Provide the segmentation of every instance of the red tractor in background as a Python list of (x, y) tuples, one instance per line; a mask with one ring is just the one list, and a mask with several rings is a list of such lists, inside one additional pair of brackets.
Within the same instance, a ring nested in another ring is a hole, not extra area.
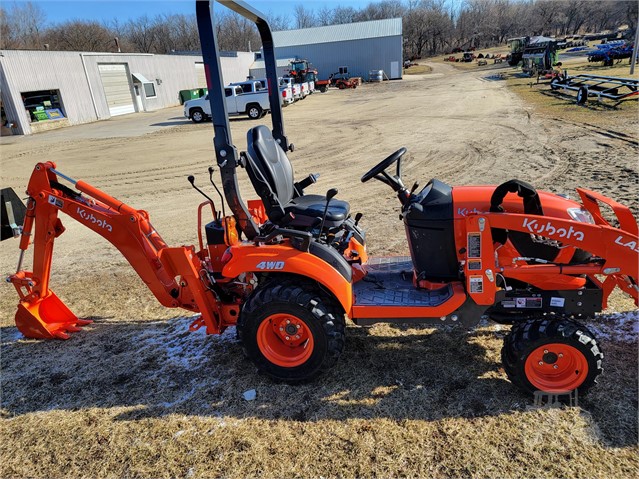
[(292, 70), (289, 70), (289, 76), (295, 79), (295, 83), (312, 82), (314, 86), (311, 90), (316, 89), (323, 93), (327, 91), (329, 84), (329, 80), (319, 80), (318, 73), (307, 60), (299, 59), (291, 61)]
[[(51, 161), (36, 164), (27, 188), (28, 200), (22, 228), (17, 226), (20, 208), (14, 197), (3, 201), (3, 226), (21, 239), (17, 272), (8, 278), (20, 296), (16, 318), (18, 329), (29, 338), (64, 338), (89, 322), (78, 318), (49, 288), (54, 240), (65, 231), (58, 216), (61, 211), (105, 238), (121, 251), (161, 304), (198, 313), (189, 329), (217, 334), (234, 325), (247, 356), (269, 377), (293, 382), (308, 380), (334, 366), (345, 347), (346, 317), (361, 326), (382, 322), (474, 327), (482, 318), (513, 326), (502, 348), (502, 365), (512, 382), (526, 392), (567, 393), (578, 389), (581, 394), (593, 385), (602, 370), (603, 355), (594, 335), (579, 320), (601, 311), (612, 291), (617, 287), (638, 301), (639, 245), (637, 222), (628, 208), (596, 192), (578, 188), (580, 202), (537, 190), (522, 181), (512, 180), (498, 186), (452, 187), (433, 178), (421, 190), (417, 182), (409, 189), (402, 182), (402, 159), (407, 149), (401, 148), (363, 174), (361, 181), (379, 180), (393, 190), (398, 200), (410, 256), (368, 257), (360, 212), (352, 217), (349, 203), (335, 198), (338, 192), (331, 187), (324, 196), (305, 192), (317, 180), (314, 174), (296, 182), (287, 153), (293, 150), (285, 134), (278, 88), (269, 89), (273, 130), (258, 124), (247, 131), (247, 151), (239, 153), (233, 144), (224, 99), (224, 88), (210, 1), (197, 1), (196, 10), (209, 91), (214, 131), (214, 148), (229, 216), (222, 201), (217, 205), (189, 176), (188, 181), (206, 200), (198, 206), (198, 245), (169, 247), (152, 226), (148, 212), (131, 207), (88, 184), (63, 175)], [(222, 4), (256, 23), (261, 36), (269, 85), (278, 83), (272, 35), (263, 15), (242, 2), (222, 0)], [(260, 200), (244, 202), (239, 191), (237, 173), (244, 168)], [(611, 207), (619, 226), (612, 226), (601, 213), (600, 203)], [(33, 243), (33, 271), (23, 270), (24, 254)], [(202, 222), (204, 209), (210, 210), (210, 221)], [(222, 198), (209, 167), (209, 179)]]

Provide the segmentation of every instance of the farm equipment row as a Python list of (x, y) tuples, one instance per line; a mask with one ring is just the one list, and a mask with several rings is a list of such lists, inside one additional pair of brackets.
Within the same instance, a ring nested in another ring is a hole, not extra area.
[[(593, 385), (602, 368), (603, 355), (593, 334), (578, 321), (603, 309), (616, 286), (636, 300), (639, 296), (637, 285), (639, 256), (637, 223), (628, 208), (591, 190), (577, 189), (581, 202), (536, 190), (529, 184), (514, 179), (498, 186), (452, 187), (433, 178), (421, 189), (416, 181), (409, 190), (402, 179), (402, 162), (406, 149), (402, 147), (361, 176), (362, 183), (375, 179), (390, 187), (397, 197), (410, 256), (368, 257), (361, 213), (352, 216), (349, 203), (335, 198), (338, 192), (333, 187), (324, 195), (305, 194), (318, 178), (314, 174), (296, 182), (288, 155), (293, 150), (285, 133), (278, 91), (270, 91), (272, 130), (261, 124), (247, 130), (247, 150), (239, 153), (233, 143), (226, 110), (213, 13), (208, 1), (197, 1), (196, 10), (209, 91), (214, 131), (214, 150), (230, 215), (226, 215), (224, 201), (216, 205), (190, 176), (189, 183), (207, 199), (198, 208), (197, 246), (169, 247), (153, 227), (148, 213), (123, 203), (91, 185), (62, 174), (53, 162), (37, 163), (27, 187), (28, 200), (20, 241), (20, 258), (17, 272), (9, 277), (20, 298), (15, 320), (19, 330), (30, 338), (66, 338), (88, 322), (77, 317), (49, 288), (54, 240), (65, 232), (58, 214), (62, 212), (105, 238), (120, 250), (161, 304), (199, 313), (189, 329), (217, 334), (234, 325), (245, 352), (259, 370), (275, 379), (295, 382), (310, 379), (334, 366), (345, 348), (346, 316), (360, 326), (379, 322), (460, 325), (469, 328), (488, 318), (512, 326), (502, 349), (502, 364), (511, 381), (523, 390), (560, 393), (579, 389), (580, 395)], [(222, 4), (256, 23), (262, 40), (268, 82), (276, 85), (277, 76), (272, 35), (264, 16), (241, 1), (221, 0)], [(245, 169), (259, 199), (245, 203), (240, 194), (237, 174)], [(620, 227), (611, 226), (601, 213), (600, 204), (611, 207)], [(33, 243), (33, 270), (22, 269), (24, 254)], [(388, 212), (370, 221), (387, 221), (395, 213)], [(210, 167), (208, 177), (221, 198)], [(202, 223), (204, 211), (210, 211), (210, 221)]]
[(614, 100), (618, 103), (629, 98), (634, 97), (639, 99), (639, 92), (638, 88), (639, 80), (635, 79), (584, 74), (553, 78), (550, 83), (551, 89), (556, 90), (563, 89), (561, 90), (577, 91), (576, 100), (577, 104), (585, 104), (589, 97), (593, 97), (600, 101), (604, 99)]

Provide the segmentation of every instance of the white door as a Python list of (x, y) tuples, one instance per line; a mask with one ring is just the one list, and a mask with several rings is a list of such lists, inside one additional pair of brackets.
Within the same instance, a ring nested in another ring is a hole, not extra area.
[(204, 64), (202, 63), (196, 63), (195, 66), (197, 78), (197, 88), (207, 88), (206, 76), (205, 73)]
[(125, 64), (99, 64), (98, 67), (111, 117), (135, 112), (134, 100), (132, 94), (132, 90), (129, 78)]
[(391, 62), (391, 73), (390, 78), (392, 79), (396, 79), (400, 78), (399, 66), (399, 62), (397, 61), (393, 61), (395, 62)]

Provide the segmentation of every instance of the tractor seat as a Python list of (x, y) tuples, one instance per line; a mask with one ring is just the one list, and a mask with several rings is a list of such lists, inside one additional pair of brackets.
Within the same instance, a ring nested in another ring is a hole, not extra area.
[[(326, 204), (326, 197), (321, 195), (305, 195), (296, 188), (292, 166), (285, 152), (273, 137), (269, 129), (262, 124), (249, 130), (247, 136), (247, 171), (250, 179), (256, 191), (262, 200), (268, 217), (271, 222), (278, 224), (290, 212), (294, 217), (287, 225), (294, 227), (307, 228), (317, 224), (323, 215)], [(341, 225), (348, 216), (350, 209), (349, 203), (334, 198), (329, 204), (325, 223), (326, 227), (335, 227)]]

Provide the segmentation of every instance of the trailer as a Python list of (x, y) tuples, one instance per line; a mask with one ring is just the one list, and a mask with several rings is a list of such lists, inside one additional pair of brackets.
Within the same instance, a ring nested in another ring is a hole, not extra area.
[(576, 102), (581, 105), (587, 102), (588, 97), (596, 97), (600, 103), (604, 99), (610, 99), (616, 101), (615, 106), (625, 99), (639, 95), (638, 86), (639, 80), (630, 78), (625, 78), (584, 74), (563, 77), (556, 77), (551, 80), (550, 86), (552, 90), (569, 90), (577, 92)]

